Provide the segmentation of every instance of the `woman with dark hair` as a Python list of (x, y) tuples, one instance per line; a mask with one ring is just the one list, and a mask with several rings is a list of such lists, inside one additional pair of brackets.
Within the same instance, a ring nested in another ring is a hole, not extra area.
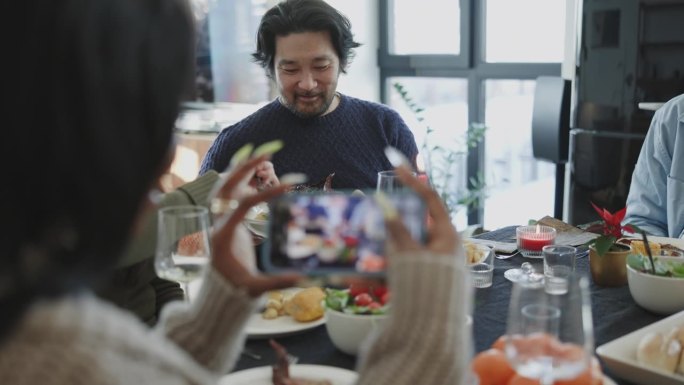
[[(172, 302), (163, 309), (158, 325), (152, 331), (132, 315), (95, 297), (89, 290), (113, 269), (129, 238), (139, 229), (146, 210), (154, 207), (149, 193), (170, 160), (172, 127), (191, 78), (192, 22), (184, 0), (28, 0), (19, 3), (26, 19), (17, 35), (25, 40), (15, 56), (24, 86), (12, 100), (10, 111), (41, 111), (26, 116), (7, 142), (20, 151), (0, 151), (2, 163), (19, 165), (8, 172), (13, 185), (0, 189), (3, 219), (0, 260), (0, 384), (212, 384), (232, 367), (244, 342), (244, 326), (265, 291), (293, 286), (299, 275), (256, 276), (239, 261), (253, 257), (252, 240), (241, 222), (250, 207), (284, 192), (290, 186), (283, 177), (280, 185), (252, 195), (245, 188), (258, 166), (270, 158), (267, 154), (234, 164), (214, 195), (228, 211), (214, 220), (211, 243), (212, 258), (199, 295), (192, 303)], [(464, 313), (468, 311), (467, 275), (462, 257), (458, 258), (459, 241), (437, 194), (410, 175), (408, 166), (398, 167), (403, 182), (426, 198), (434, 222), (426, 246), (413, 241), (392, 207), (386, 206), (387, 225), (396, 245), (388, 278), (395, 297), (399, 298), (385, 328), (361, 359), (359, 384), (458, 384), (465, 371), (464, 352), (469, 352)]]
[[(0, 151), (3, 164), (17, 164), (11, 188), (1, 188), (3, 220), (10, 226), (3, 226), (0, 281), (0, 384), (76, 384), (211, 383), (231, 368), (243, 344), (242, 327), (256, 305), (253, 298), (270, 289), (292, 286), (298, 277), (254, 277), (234, 255), (251, 251), (251, 239), (239, 222), (250, 206), (283, 192), (287, 184), (245, 197), (232, 215), (215, 223), (212, 241), (213, 257), (201, 294), (192, 304), (177, 302), (166, 306), (157, 329), (151, 332), (135, 318), (87, 293), (112, 270), (145, 210), (154, 207), (147, 195), (169, 163), (173, 128), (183, 96), (191, 83), (193, 27), (186, 3), (182, 0), (28, 0), (21, 5), (27, 18), (17, 36), (25, 40), (16, 58), (24, 86), (12, 101), (14, 111), (41, 111), (25, 116), (20, 129), (13, 130), (11, 144), (22, 151)], [(239, 187), (268, 156), (248, 160), (233, 169), (217, 194), (221, 198), (238, 198)], [(39, 169), (43, 178), (33, 177)]]

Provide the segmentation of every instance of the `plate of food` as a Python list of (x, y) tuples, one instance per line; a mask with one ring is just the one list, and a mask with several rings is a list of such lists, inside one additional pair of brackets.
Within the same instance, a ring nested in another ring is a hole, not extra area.
[(293, 288), (277, 291), (268, 292), (262, 298), (263, 306), (255, 313), (251, 315), (246, 327), (247, 337), (251, 339), (261, 339), (281, 337), (303, 332), (321, 325), (325, 323), (323, 301), (325, 294), (321, 288), (316, 287), (308, 288)]
[(684, 348), (684, 310), (598, 347), (596, 351), (605, 364), (615, 375), (637, 384), (650, 385), (680, 385), (684, 383), (684, 363), (682, 359)]

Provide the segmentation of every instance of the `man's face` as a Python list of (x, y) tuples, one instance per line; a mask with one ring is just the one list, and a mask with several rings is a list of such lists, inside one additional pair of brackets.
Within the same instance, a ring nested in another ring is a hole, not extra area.
[(293, 33), (286, 36), (277, 36), (274, 63), (274, 76), (280, 95), (281, 103), (298, 116), (308, 118), (324, 115), (330, 112), (337, 106), (333, 103), (340, 70), (339, 59), (333, 47), (328, 32), (305, 32), (303, 33)]

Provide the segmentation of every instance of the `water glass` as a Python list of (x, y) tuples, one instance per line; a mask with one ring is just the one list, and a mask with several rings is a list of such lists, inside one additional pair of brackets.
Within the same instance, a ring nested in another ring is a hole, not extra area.
[(188, 283), (202, 276), (210, 260), (209, 223), (209, 213), (207, 207), (185, 205), (187, 206), (172, 206), (160, 209), (158, 213), (158, 231), (155, 261), (155, 271), (162, 278), (183, 283), (187, 299), (188, 293)]
[(468, 262), (468, 266), (471, 272), (471, 278), (473, 286), (477, 288), (486, 288), (492, 286), (493, 278), (493, 271), (494, 251), (489, 247), (484, 245), (472, 244), (466, 244), (466, 251)]
[(544, 246), (542, 250), (544, 262), (543, 264), (544, 268), (545, 285), (548, 294), (565, 294), (567, 291), (567, 284), (568, 278), (575, 270), (576, 252), (576, 248), (571, 246), (553, 245), (548, 246)]
[[(392, 193), (402, 191), (405, 187), (401, 182), (396, 172), (392, 170), (387, 171), (382, 171), (378, 172), (376, 190), (380, 192), (388, 193)], [(417, 174), (413, 173), (414, 177)]]
[(513, 283), (507, 327), (505, 353), (512, 366), (520, 375), (539, 380), (542, 385), (550, 385), (559, 380), (570, 380), (576, 378), (589, 367), (594, 347), (590, 297), (587, 278), (572, 273), (567, 277), (565, 293), (553, 295), (546, 291), (544, 285), (532, 284), (526, 281)]

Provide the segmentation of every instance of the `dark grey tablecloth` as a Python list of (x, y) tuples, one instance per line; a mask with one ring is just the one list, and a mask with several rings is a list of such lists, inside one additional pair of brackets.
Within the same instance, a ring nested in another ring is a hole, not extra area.
[[(524, 262), (530, 261), (541, 270), (541, 260), (528, 259), (519, 255), (506, 260), (496, 259), (492, 288), (476, 289), (474, 300), (474, 345), (476, 352), (488, 349), (497, 338), (505, 333), (507, 315), (512, 283), (505, 279), (504, 272), (510, 268), (518, 267)], [(608, 288), (597, 286), (591, 283), (591, 293), (594, 327), (595, 345), (598, 346), (659, 320), (665, 317), (652, 314), (637, 306), (630, 295), (628, 287)], [(335, 349), (323, 325), (302, 334), (276, 339), (293, 354), (301, 358), (299, 363), (325, 365), (353, 369), (356, 362), (355, 357), (347, 355)], [(261, 356), (259, 360), (243, 355), (234, 370), (240, 370), (255, 367), (269, 365), (274, 362), (274, 355), (267, 340), (247, 340), (246, 349)], [(577, 260), (577, 270), (581, 273), (589, 275), (588, 256)], [(632, 384), (617, 378), (604, 367), (604, 371), (620, 385)]]

